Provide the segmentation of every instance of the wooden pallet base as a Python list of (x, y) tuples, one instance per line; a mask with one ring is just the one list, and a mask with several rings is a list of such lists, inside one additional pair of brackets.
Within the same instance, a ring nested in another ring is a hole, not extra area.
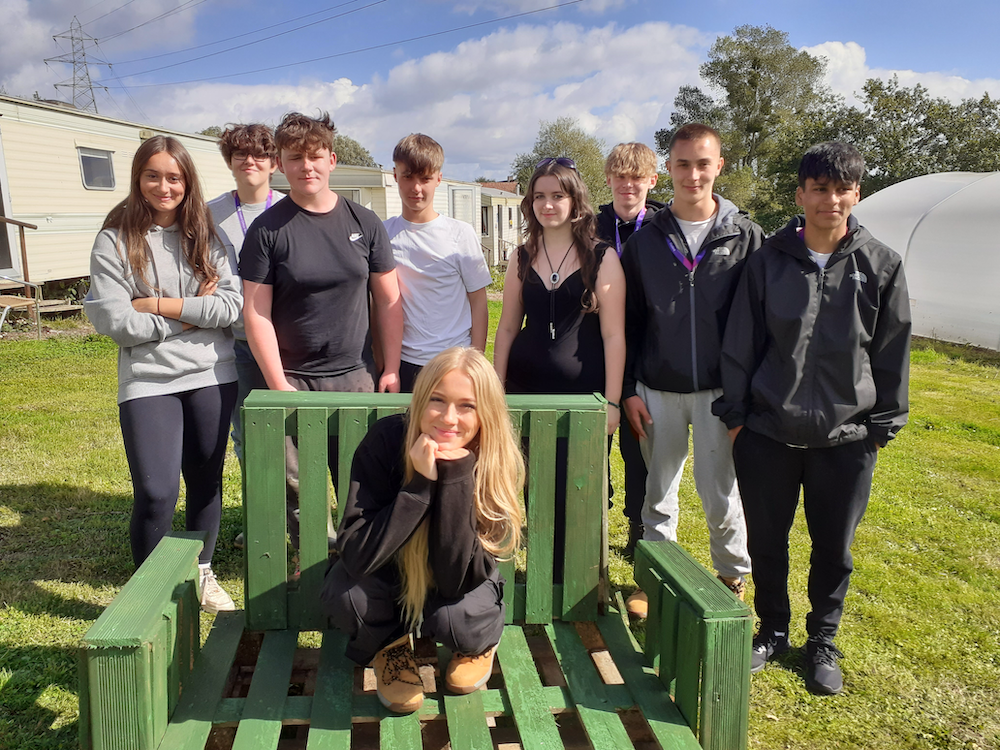
[[(180, 734), (169, 730), (161, 747), (201, 747), (217, 750), (270, 747), (279, 750), (311, 750), (323, 748), (442, 750), (449, 748), (497, 748), (505, 750), (536, 748), (654, 750), (661, 747), (698, 747), (679, 715), (668, 717), (652, 703), (652, 725), (623, 679), (621, 671), (597, 623), (557, 623), (545, 626), (507, 626), (492, 676), (484, 689), (470, 696), (453, 696), (438, 689), (443, 667), (451, 655), (426, 639), (417, 639), (415, 652), (426, 700), (416, 715), (401, 717), (389, 714), (377, 700), (373, 670), (346, 663), (342, 655), (345, 637), (334, 630), (323, 633), (255, 632), (229, 633), (231, 661), (222, 696), (213, 710), (206, 740), (180, 746)], [(614, 631), (620, 650), (622, 637), (632, 640), (619, 616), (614, 613), (602, 619), (603, 631)], [(633, 672), (639, 655), (631, 641), (628, 650), (619, 655)], [(188, 714), (183, 694), (172, 728)], [(339, 655), (337, 674), (331, 676), (324, 663)], [(349, 701), (349, 712), (334, 716), (335, 707)], [(664, 720), (671, 717), (677, 731), (664, 730)], [(210, 643), (205, 649), (227, 648), (227, 643)], [(677, 744), (657, 741), (678, 735)]]

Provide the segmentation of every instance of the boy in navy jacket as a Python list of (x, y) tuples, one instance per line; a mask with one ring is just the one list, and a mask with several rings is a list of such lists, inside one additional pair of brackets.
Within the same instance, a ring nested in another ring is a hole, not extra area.
[(857, 201), (865, 162), (854, 146), (830, 141), (809, 148), (800, 165), (796, 202), (804, 212), (770, 238), (748, 261), (731, 310), (722, 350), (723, 394), (712, 407), (729, 429), (740, 490), (744, 505), (760, 629), (754, 640), (750, 671), (762, 671), (767, 661), (789, 650), (788, 537), (802, 487), (805, 514), (812, 543), (808, 590), (812, 611), (807, 615), (806, 684), (814, 693), (839, 694), (843, 685), (838, 661), (842, 654), (834, 644), (853, 565), (850, 547), (868, 502), (877, 454), (907, 421), (910, 326), (909, 299), (900, 256), (874, 238), (850, 214)]

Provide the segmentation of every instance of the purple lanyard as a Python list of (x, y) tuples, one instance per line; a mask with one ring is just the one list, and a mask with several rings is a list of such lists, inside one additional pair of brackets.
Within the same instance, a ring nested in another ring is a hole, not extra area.
[(704, 242), (702, 248), (692, 262), (686, 254), (681, 252), (677, 249), (668, 235), (664, 235), (668, 246), (676, 258), (682, 263), (689, 273), (693, 273), (706, 253), (708, 248)]
[[(234, 191), (234, 197), (235, 205), (242, 231), (245, 239), (247, 232), (248, 229), (237, 192)], [(265, 210), (269, 209), (272, 204), (273, 191), (270, 190), (266, 201)]]
[[(619, 223), (616, 219), (615, 228), (616, 252), (619, 257), (621, 257), (623, 250), (620, 238), (619, 229)], [(646, 206), (643, 206), (636, 218), (635, 222), (636, 226), (633, 232), (637, 232), (641, 228), (644, 217), (646, 213)]]

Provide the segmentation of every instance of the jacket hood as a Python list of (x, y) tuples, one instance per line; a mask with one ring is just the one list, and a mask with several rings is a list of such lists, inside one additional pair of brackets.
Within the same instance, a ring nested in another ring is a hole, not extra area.
[[(613, 203), (608, 203), (600, 206), (598, 210), (598, 216), (606, 216), (613, 222), (617, 220), (618, 218), (613, 209)], [(652, 209), (657, 213), (667, 205), (659, 201), (647, 198), (645, 202), (645, 207), (648, 209)]]
[[(783, 228), (774, 234), (770, 241), (774, 247), (794, 257), (806, 260), (811, 260), (808, 250), (803, 239), (799, 235), (799, 231), (805, 227), (805, 215), (796, 215)], [(868, 230), (860, 224), (855, 216), (851, 214), (848, 218), (848, 229), (847, 233), (832, 255), (831, 262), (836, 262), (836, 259), (850, 254), (872, 240), (872, 236)]]
[[(718, 208), (716, 221), (709, 233), (711, 235), (738, 233), (737, 223), (741, 221), (750, 221), (748, 215), (741, 211), (735, 204), (718, 194), (713, 194)], [(672, 210), (672, 203), (667, 205), (668, 210), (656, 212), (651, 222), (664, 232), (676, 232), (680, 229)]]

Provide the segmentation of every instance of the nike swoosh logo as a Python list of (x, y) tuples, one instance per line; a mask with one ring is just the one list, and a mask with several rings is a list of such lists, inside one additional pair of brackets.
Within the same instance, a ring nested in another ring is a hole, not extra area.
[(349, 236), (350, 242), (354, 242), (362, 238), (362, 233), (358, 232), (354, 232)]

